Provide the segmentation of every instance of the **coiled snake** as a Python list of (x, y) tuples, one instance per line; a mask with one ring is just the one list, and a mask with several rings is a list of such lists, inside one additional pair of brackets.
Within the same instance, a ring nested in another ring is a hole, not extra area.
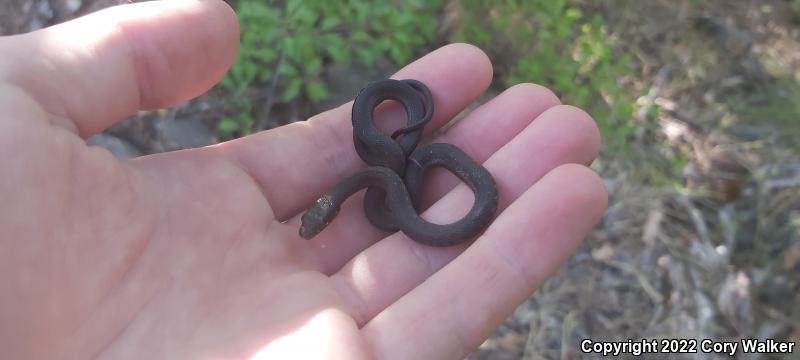
[[(353, 138), (356, 151), (368, 167), (342, 181), (315, 202), (302, 217), (299, 235), (307, 240), (314, 237), (326, 227), (338, 213), (342, 203), (350, 196), (362, 189), (367, 188), (364, 203), (365, 212), (368, 219), (374, 226), (387, 231), (401, 231), (415, 241), (432, 246), (450, 246), (466, 241), (483, 231), (490, 223), (497, 209), (498, 195), (496, 184), (490, 173), (454, 145), (443, 143), (434, 143), (415, 149), (422, 137), (423, 128), (432, 117), (434, 110), (432, 94), (424, 84), (416, 80), (394, 80), (388, 79), (373, 83), (361, 90), (354, 102), (352, 110)], [(472, 208), (462, 219), (450, 224), (433, 224), (419, 217), (423, 181), (426, 171), (434, 167), (443, 167), (452, 172), (472, 189), (475, 199)], [(373, 116), (374, 109), (382, 102), (388, 99), (399, 101), (405, 109), (407, 116), (407, 125), (388, 136), (375, 127)]]

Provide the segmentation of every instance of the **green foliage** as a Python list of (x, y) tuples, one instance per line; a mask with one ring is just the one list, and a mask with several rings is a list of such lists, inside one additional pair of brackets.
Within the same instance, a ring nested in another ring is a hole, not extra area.
[[(331, 63), (358, 61), (369, 66), (382, 55), (401, 65), (410, 60), (414, 48), (432, 42), (442, 1), (404, 1), (350, 0), (338, 2), (306, 1), (241, 0), (238, 7), (241, 31), (241, 45), (237, 62), (221, 85), (237, 100), (233, 115), (218, 123), (223, 136), (247, 134), (257, 125), (251, 115), (265, 94), (274, 94), (273, 99), (280, 102), (319, 101), (327, 98), (328, 90), (321, 79), (324, 67)], [(552, 88), (565, 102), (584, 108), (594, 116), (603, 134), (607, 149), (612, 151), (625, 150), (637, 124), (632, 120), (633, 102), (620, 84), (630, 72), (628, 55), (614, 52), (614, 40), (607, 33), (602, 16), (588, 17), (564, 0), (511, 0), (500, 2), (484, 0), (466, 0), (457, 3), (463, 8), (453, 40), (475, 43), (488, 50), (495, 61), (503, 86), (524, 82), (536, 82)]]
[(630, 57), (626, 54), (615, 54), (613, 41), (605, 29), (603, 16), (597, 15), (587, 19), (578, 8), (570, 7), (567, 0), (511, 0), (500, 2), (484, 0), (467, 0), (462, 3), (464, 16), (455, 36), (456, 40), (471, 42), (488, 49), (494, 49), (493, 58), (511, 59), (507, 64), (499, 63), (508, 69), (495, 69), (505, 73), (505, 85), (527, 82), (539, 83), (549, 87), (561, 96), (563, 101), (583, 108), (593, 115), (604, 136), (605, 146), (607, 150), (627, 152), (629, 139), (638, 126), (633, 119), (634, 100), (625, 93), (621, 83), (631, 71), (629, 67)]
[(795, 20), (800, 21), (800, 0), (792, 0), (791, 5), (791, 10), (792, 8), (794, 14)]
[(414, 48), (432, 40), (436, 24), (435, 12), (441, 7), (438, 1), (395, 1), (361, 0), (333, 1), (315, 0), (308, 1), (240, 0), (237, 9), (240, 21), (241, 43), (236, 63), (220, 84), (236, 99), (235, 114), (222, 120), (218, 128), (223, 136), (243, 135), (256, 130), (252, 114), (259, 97), (273, 95), (275, 101), (288, 102), (299, 100), (319, 101), (328, 97), (328, 90), (321, 80), (323, 68), (328, 63), (347, 63), (355, 59), (370, 67), (378, 57), (384, 55), (400, 65), (410, 60)]

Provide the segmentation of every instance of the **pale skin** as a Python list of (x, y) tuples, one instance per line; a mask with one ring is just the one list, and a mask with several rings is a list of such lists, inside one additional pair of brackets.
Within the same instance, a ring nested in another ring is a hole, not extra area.
[[(600, 218), (607, 198), (602, 181), (587, 167), (597, 155), (600, 139), (592, 118), (580, 109), (562, 104), (548, 89), (528, 83), (511, 87), (473, 111), (435, 140), (455, 144), (494, 174), (501, 196), (497, 218), (485, 233), (466, 245), (436, 249), (412, 242), (401, 233), (385, 234), (371, 226), (362, 213), (360, 195), (348, 201), (333, 224), (310, 242), (297, 236), (301, 212), (335, 183), (363, 166), (352, 146), (349, 103), (301, 122), (214, 146), (120, 161), (103, 149), (86, 146), (84, 140), (138, 110), (164, 108), (196, 97), (218, 82), (236, 58), (238, 31), (235, 15), (221, 0), (175, 0), (121, 6), (30, 34), (0, 38), (0, 300), (0, 347), (5, 357), (17, 359), (157, 358), (227, 358), (458, 359), (474, 350), (561, 265)], [(414, 78), (427, 84), (435, 97), (436, 115), (426, 130), (430, 134), (486, 91), (493, 72), (486, 54), (471, 45), (453, 44), (439, 49), (397, 71), (393, 78)], [(441, 224), (454, 220), (467, 211), (473, 198), (468, 188), (442, 170), (427, 179), (424, 218)], [(405, 115), (393, 103), (378, 111), (382, 127), (399, 126)]]

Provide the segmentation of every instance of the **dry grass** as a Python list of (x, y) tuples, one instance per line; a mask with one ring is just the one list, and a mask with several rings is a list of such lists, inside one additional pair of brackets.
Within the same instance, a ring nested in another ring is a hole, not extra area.
[[(752, 338), (800, 341), (800, 152), (795, 138), (800, 138), (800, 92), (792, 89), (800, 80), (800, 31), (798, 16), (786, 1), (745, 2), (711, 1), (698, 5), (691, 1), (612, 2), (582, 1), (581, 7), (604, 13), (615, 36), (621, 37), (638, 60), (640, 74), (630, 86), (633, 93), (641, 94), (639, 118), (643, 125), (634, 145), (643, 156), (636, 163), (622, 163), (615, 154), (605, 154), (595, 167), (606, 177), (611, 201), (603, 220), (561, 272), (518, 309), (494, 338), (489, 340), (470, 359), (572, 359), (597, 357), (580, 353), (580, 341), (677, 338), (732, 340)], [(666, 356), (670, 359), (711, 359), (724, 357), (704, 353)], [(661, 109), (657, 117), (648, 119), (646, 115), (653, 105)], [(791, 355), (756, 356), (752, 358), (798, 358), (798, 353)], [(681, 175), (669, 178), (670, 167)], [(736, 358), (753, 357), (739, 353)]]

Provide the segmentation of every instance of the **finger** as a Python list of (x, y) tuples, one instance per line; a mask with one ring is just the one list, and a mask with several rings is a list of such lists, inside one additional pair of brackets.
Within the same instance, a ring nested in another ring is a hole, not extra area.
[[(334, 184), (364, 166), (352, 146), (351, 102), (330, 111), (318, 115), (305, 122), (300, 122), (225, 143), (215, 148), (223, 152), (240, 164), (261, 186), (278, 219), (285, 220), (303, 210), (319, 196), (330, 189)], [(490, 84), (492, 72), (489, 60), (480, 49), (466, 44), (452, 44), (439, 49), (405, 67), (392, 77), (398, 79), (415, 79), (423, 82), (431, 89), (435, 103), (435, 114), (429, 125), (425, 127), (426, 132), (431, 132), (453, 117), (482, 93)], [(406, 120), (403, 110), (397, 106), (383, 106), (376, 111), (379, 125), (397, 127)]]
[(362, 330), (377, 358), (462, 358), (479, 346), (514, 309), (549, 277), (572, 252), (599, 219), (606, 205), (607, 197), (602, 180), (587, 167), (571, 164), (555, 169), (527, 191), (507, 209), (472, 247), (425, 282), (375, 317)]
[(227, 4), (221, 1), (176, 0), (139, 3), (115, 7), (33, 33), (1, 39), (0, 48), (0, 78), (18, 86), (35, 98), (52, 115), (56, 123), (76, 131), (83, 137), (87, 137), (108, 127), (118, 120), (143, 108), (153, 109), (174, 105), (203, 93), (219, 80), (234, 61), (238, 42), (238, 27), (235, 15)]
[[(436, 141), (450, 143), (459, 147), (476, 162), (483, 163), (494, 153), (518, 134), (544, 111), (559, 104), (558, 98), (546, 88), (531, 84), (520, 84), (507, 90), (472, 112), (439, 137)], [(363, 192), (346, 202), (336, 219), (321, 233), (310, 241), (315, 251), (325, 273), (333, 273), (356, 254), (387, 235), (387, 234), (371, 225), (364, 214), (363, 205)], [(426, 176), (425, 193), (428, 204), (442, 196), (457, 185), (461, 181), (450, 173), (441, 169), (433, 169), (430, 176)], [(290, 226), (300, 226), (300, 214), (289, 222)]]
[[(484, 165), (493, 175), (497, 183), (500, 197), (498, 207), (501, 211), (550, 171), (560, 165), (568, 163), (588, 164), (597, 154), (599, 147), (599, 132), (592, 119), (584, 112), (572, 106), (560, 105), (549, 109), (512, 140), (489, 158)], [(363, 324), (423, 281), (462, 252), (469, 244), (443, 248), (428, 247), (412, 241), (399, 231), (374, 245), (356, 256), (331, 277), (352, 307), (353, 316), (359, 323)], [(473, 195), (466, 185), (461, 184), (424, 212), (423, 217), (435, 223), (450, 223), (473, 204)], [(368, 274), (364, 273), (364, 264), (381, 264), (370, 268)]]

